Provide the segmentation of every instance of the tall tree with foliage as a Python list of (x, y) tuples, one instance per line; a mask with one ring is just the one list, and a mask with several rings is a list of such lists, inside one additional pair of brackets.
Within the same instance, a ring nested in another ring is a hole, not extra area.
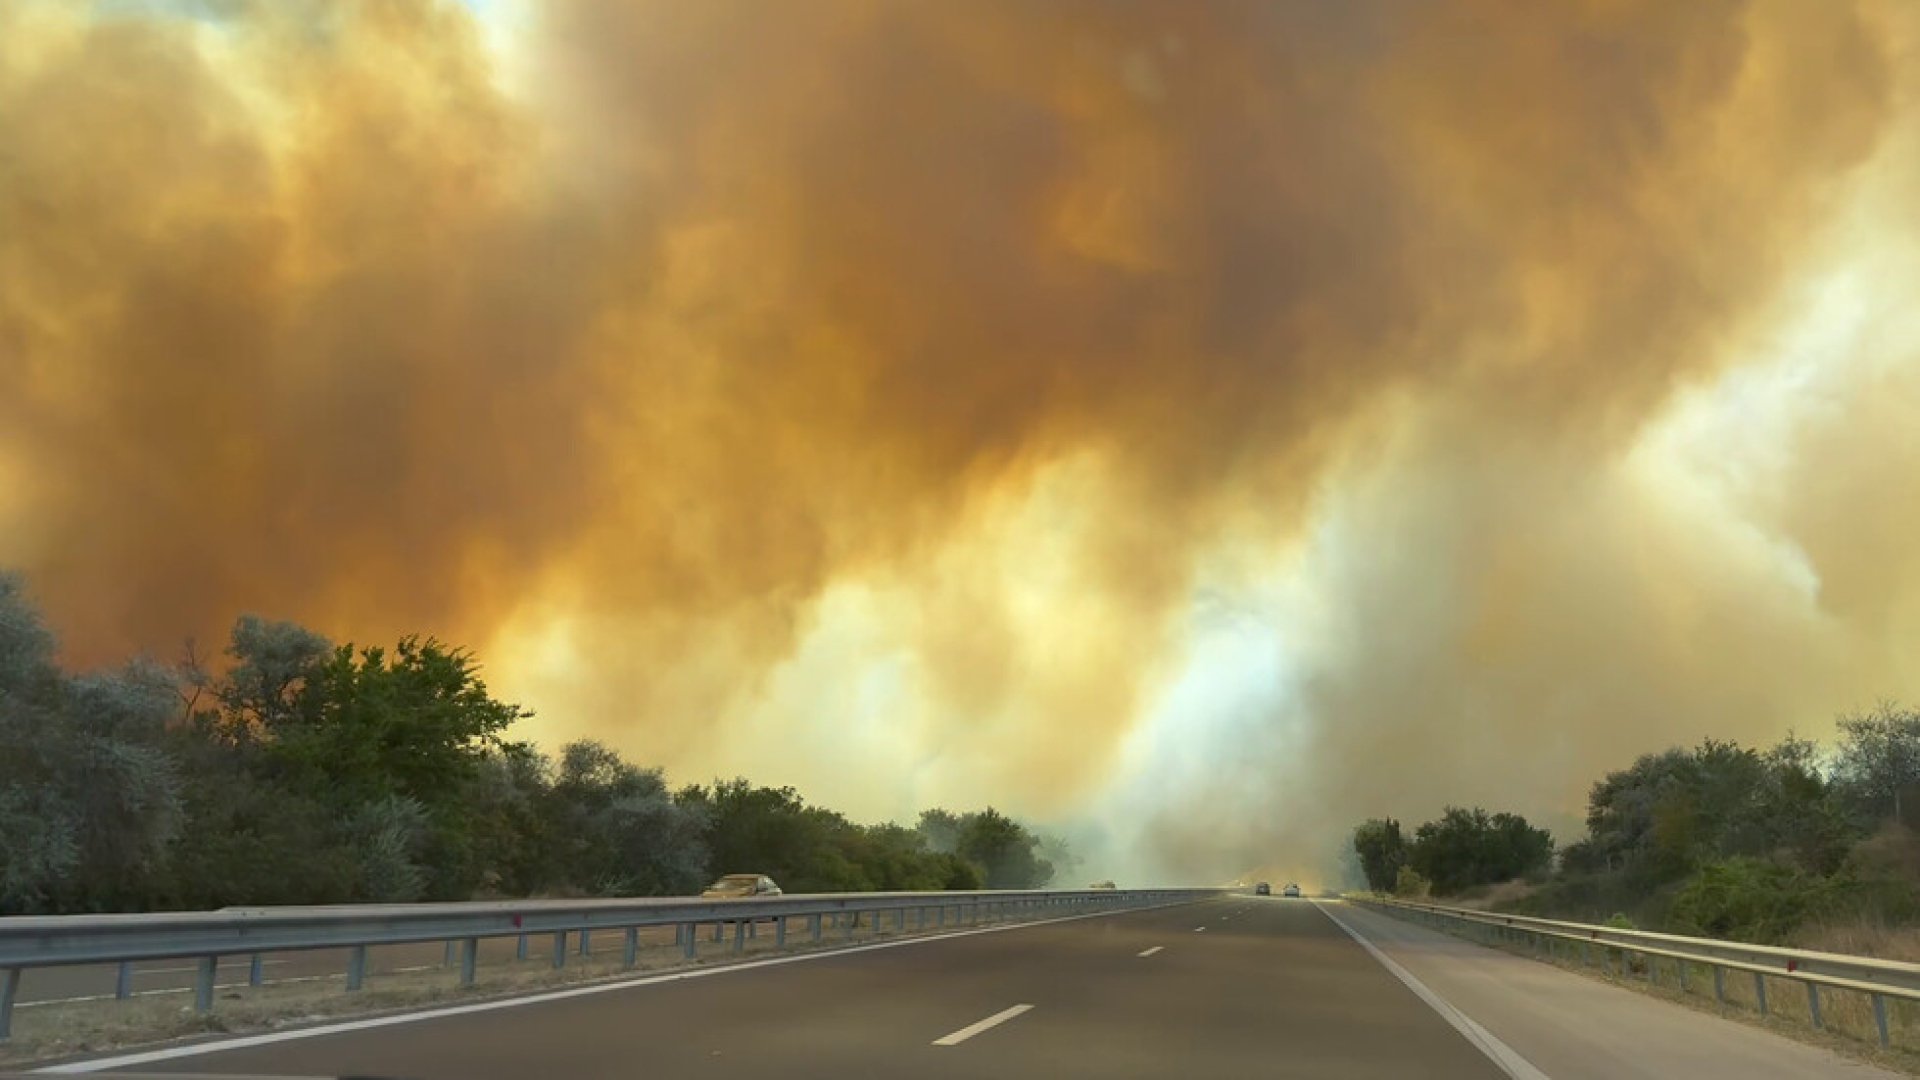
[(181, 828), (182, 783), (166, 745), (166, 726), (178, 707), (170, 674), (149, 664), (135, 663), (121, 670), (75, 676), (60, 671), (54, 663), (54, 642), (14, 576), (0, 574), (0, 914), (89, 909), (107, 910), (140, 905), (149, 879), (162, 869), (167, 844)]
[(1490, 814), (1482, 808), (1447, 807), (1439, 819), (1422, 824), (1416, 831), (1408, 856), (1408, 864), (1429, 882), (1436, 894), (1447, 895), (1473, 886), (1500, 882), (1549, 869), (1554, 845), (1550, 834), (1529, 824), (1524, 817), (1506, 812)]
[(707, 875), (706, 817), (700, 808), (676, 801), (667, 789), (659, 770), (641, 769), (622, 760), (612, 749), (593, 741), (578, 741), (565, 746), (547, 801), (549, 818), (546, 837), (563, 855), (557, 878), (601, 895), (663, 895), (697, 891)]
[(1407, 847), (1399, 822), (1391, 818), (1368, 820), (1356, 828), (1352, 840), (1352, 847), (1359, 859), (1362, 871), (1370, 888), (1377, 892), (1386, 892), (1395, 889), (1401, 867), (1406, 864)]
[(957, 842), (956, 853), (983, 869), (986, 889), (1033, 889), (1043, 887), (1052, 880), (1053, 866), (1038, 855), (1039, 839), (1017, 822), (990, 807), (966, 817)]
[(1920, 710), (1883, 704), (1871, 712), (1842, 717), (1838, 723), (1840, 738), (1833, 761), (1834, 782), (1849, 810), (1865, 823), (1891, 818), (1911, 828), (1920, 828)]
[(933, 808), (921, 812), (917, 826), (917, 831), (929, 849), (936, 852), (951, 853), (957, 851), (964, 823), (961, 816), (942, 808)]

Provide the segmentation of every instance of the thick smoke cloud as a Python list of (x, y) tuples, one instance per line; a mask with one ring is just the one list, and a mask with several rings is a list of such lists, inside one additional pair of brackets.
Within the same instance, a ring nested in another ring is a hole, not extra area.
[[(1697, 732), (1761, 738), (1900, 687), (1898, 659), (1857, 653), (1914, 642), (1916, 576), (1904, 499), (1856, 470), (1913, 461), (1913, 335), (1879, 343), (1895, 359), (1827, 389), (1859, 426), (1795, 412), (1781, 423), (1784, 461), (1716, 507), (1676, 490), (1653, 439), (1688, 399), (1733, 377), (1870, 175), (1912, 176), (1914, 19), (1895, 3), (1399, 4), (546, 4), (503, 52), (456, 3), (246, 3), (108, 8), (34, 1), (0, 11), (0, 560), (26, 568), (78, 661), (213, 636), (243, 609), (299, 618), (341, 639), (425, 629), (481, 647), (499, 678), (540, 709), (543, 738), (591, 732), (674, 768), (806, 782), (859, 813), (897, 814), (926, 801), (991, 800), (1084, 829), (1128, 869), (1197, 876), (1311, 849), (1358, 812), (1424, 813), (1451, 797), (1564, 813), (1597, 768)], [(1212, 695), (1171, 693), (1207, 664), (1220, 594), (1284, 661), (1217, 672)]]

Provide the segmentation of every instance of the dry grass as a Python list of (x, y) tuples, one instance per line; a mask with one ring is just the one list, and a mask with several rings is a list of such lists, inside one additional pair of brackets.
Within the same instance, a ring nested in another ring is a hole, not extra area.
[(1811, 927), (1796, 935), (1795, 944), (1798, 948), (1920, 964), (1920, 927), (1894, 927), (1880, 920), (1863, 919), (1844, 923), (1829, 923)]
[(811, 943), (804, 918), (790, 923), (787, 947), (776, 951), (772, 925), (760, 924), (736, 953), (731, 929), (718, 944), (702, 926), (697, 960), (687, 961), (670, 928), (644, 931), (635, 966), (624, 966), (622, 933), (606, 932), (593, 936), (594, 951), (584, 958), (570, 948), (565, 967), (554, 969), (548, 936), (535, 935), (527, 960), (499, 959), (479, 965), (474, 986), (460, 986), (456, 967), (369, 974), (362, 991), (345, 993), (343, 974), (219, 990), (211, 1013), (195, 1013), (189, 992), (149, 994), (123, 1001), (95, 1000), (16, 1008), (11, 1040), (0, 1044), (0, 1067), (10, 1067), (215, 1034), (257, 1032), (446, 1004), (465, 1003), (678, 970), (720, 966), (768, 956), (832, 950), (854, 944), (941, 933), (933, 924), (919, 931), (910, 917), (903, 932), (888, 918), (876, 928), (871, 920), (824, 922), (822, 941)]
[(1447, 902), (1459, 907), (1483, 910), (1492, 910), (1524, 899), (1536, 891), (1537, 886), (1520, 879), (1515, 879), (1475, 889)]

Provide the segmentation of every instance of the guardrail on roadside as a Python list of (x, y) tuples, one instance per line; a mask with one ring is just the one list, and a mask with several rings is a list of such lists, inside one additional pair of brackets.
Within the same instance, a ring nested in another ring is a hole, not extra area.
[(365, 982), (369, 946), (446, 942), (450, 964), (457, 947), (461, 986), (474, 983), (481, 939), (517, 937), (522, 959), (531, 935), (551, 935), (554, 968), (566, 965), (568, 936), (604, 931), (624, 933), (624, 966), (637, 964), (641, 928), (670, 926), (686, 960), (699, 956), (699, 929), (711, 926), (715, 943), (732, 927), (734, 952), (742, 952), (757, 923), (772, 922), (776, 948), (786, 947), (790, 920), (804, 919), (809, 942), (822, 941), (824, 920), (857, 928), (862, 915), (872, 915), (871, 926), (891, 915), (896, 931), (933, 929), (1047, 915), (1121, 909), (1200, 899), (1221, 893), (1219, 889), (999, 891), (819, 894), (753, 899), (644, 898), (239, 908), (208, 912), (0, 917), (0, 1039), (7, 1039), (22, 973), (28, 969), (87, 964), (119, 964), (116, 998), (131, 997), (132, 965), (139, 960), (196, 959), (195, 1009), (211, 1010), (218, 962), (222, 956), (252, 955), (251, 984), (261, 983), (261, 954), (322, 949), (348, 949), (346, 990), (359, 991)]
[(1577, 945), (1579, 962), (1592, 967), (1594, 947), (1600, 947), (1602, 964), (1618, 963), (1620, 976), (1626, 977), (1630, 955), (1643, 958), (1647, 981), (1658, 982), (1658, 959), (1672, 960), (1681, 992), (1688, 992), (1689, 964), (1711, 969), (1716, 1002), (1727, 1005), (1725, 972), (1736, 971), (1752, 977), (1755, 1002), (1761, 1016), (1770, 1014), (1766, 981), (1771, 978), (1790, 980), (1805, 986), (1809, 1020), (1815, 1029), (1824, 1029), (1821, 988), (1859, 993), (1869, 998), (1880, 1045), (1890, 1046), (1888, 1000), (1920, 1003), (1920, 964), (1627, 929), (1377, 897), (1347, 897), (1349, 901), (1370, 905), (1449, 931), (1463, 931), (1490, 944), (1523, 944), (1557, 958)]

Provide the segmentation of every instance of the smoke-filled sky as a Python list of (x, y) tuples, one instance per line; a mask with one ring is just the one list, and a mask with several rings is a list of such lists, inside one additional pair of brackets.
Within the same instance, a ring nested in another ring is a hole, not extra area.
[(1834, 714), (1920, 690), (1920, 10), (1904, 0), (1593, 0), (1589, 3), (729, 2), (16, 1), (0, 6), (0, 564), (23, 569), (77, 664), (216, 640), (242, 611), (296, 619), (343, 641), (423, 631), (476, 648), (494, 688), (538, 711), (526, 734), (549, 746), (590, 734), (683, 780), (745, 773), (872, 819), (989, 802), (1067, 833), (1107, 873), (1205, 881), (1252, 866), (1322, 869), (1357, 818), (1475, 801), (1569, 824), (1598, 774), (1670, 743), (1828, 733)]

